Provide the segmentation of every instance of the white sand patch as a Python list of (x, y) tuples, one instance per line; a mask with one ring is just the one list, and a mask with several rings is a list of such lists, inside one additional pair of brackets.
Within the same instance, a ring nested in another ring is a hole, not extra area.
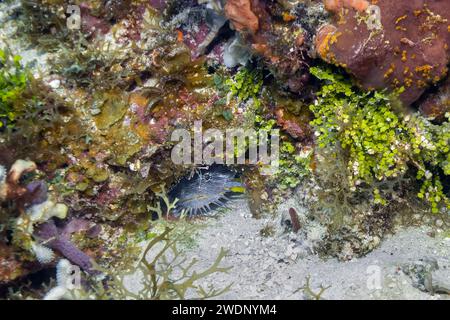
[[(310, 276), (313, 291), (321, 285), (331, 286), (322, 296), (327, 299), (448, 299), (447, 295), (432, 295), (413, 287), (411, 279), (400, 270), (404, 264), (415, 262), (425, 258), (435, 258), (440, 264), (439, 277), (448, 282), (450, 278), (449, 262), (450, 246), (450, 239), (441, 236), (429, 237), (426, 227), (402, 229), (395, 235), (387, 237), (378, 248), (365, 257), (347, 262), (340, 262), (335, 259), (323, 260), (292, 242), (292, 235), (282, 234), (278, 227), (281, 221), (259, 220), (253, 219), (245, 200), (240, 200), (231, 204), (233, 210), (215, 219), (211, 219), (207, 228), (201, 232), (197, 247), (188, 251), (188, 255), (199, 259), (199, 268), (205, 268), (212, 264), (221, 247), (229, 250), (228, 256), (224, 259), (223, 265), (234, 267), (228, 274), (216, 274), (204, 280), (201, 284), (222, 287), (234, 282), (233, 288), (218, 299), (304, 299), (303, 290), (296, 291), (305, 284), (305, 277)], [(262, 237), (259, 231), (269, 223), (274, 224), (279, 233), (272, 237)], [(381, 288), (377, 289), (377, 280), (369, 276), (379, 271)]]

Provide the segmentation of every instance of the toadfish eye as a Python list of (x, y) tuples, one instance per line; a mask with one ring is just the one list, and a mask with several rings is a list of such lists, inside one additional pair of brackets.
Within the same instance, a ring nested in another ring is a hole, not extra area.
[(208, 172), (203, 174), (203, 178), (206, 182), (207, 181), (211, 180), (211, 174)]

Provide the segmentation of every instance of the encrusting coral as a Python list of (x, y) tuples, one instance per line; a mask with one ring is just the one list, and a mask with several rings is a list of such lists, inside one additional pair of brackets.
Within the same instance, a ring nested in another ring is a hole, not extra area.
[(337, 13), (338, 12), (342, 9), (345, 8), (353, 9), (359, 12), (363, 12), (364, 11), (369, 7), (370, 3), (369, 1), (363, 0), (324, 0), (324, 3), (326, 10)]
[(320, 57), (327, 62), (343, 67), (357, 79), (361, 86), (367, 89), (380, 89), (389, 88), (393, 90), (403, 87), (404, 91), (400, 96), (403, 102), (408, 105), (416, 101), (431, 84), (436, 84), (447, 75), (448, 71), (450, 35), (448, 31), (450, 6), (449, 1), (400, 1), (380, 0), (371, 5), (366, 1), (325, 1), (326, 8), (334, 14), (334, 23), (325, 25), (316, 34), (316, 49)]

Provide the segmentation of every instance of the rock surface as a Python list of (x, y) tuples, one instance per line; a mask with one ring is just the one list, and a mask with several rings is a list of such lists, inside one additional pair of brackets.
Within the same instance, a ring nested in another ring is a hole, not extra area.
[(403, 102), (409, 105), (419, 98), (430, 84), (435, 84), (448, 74), (447, 66), (450, 56), (449, 50), (450, 38), (450, 1), (426, 0), (402, 1), (381, 0), (376, 2), (376, 6), (371, 5), (364, 11), (359, 5), (357, 10), (351, 6), (329, 5), (343, 1), (326, 1), (327, 7), (334, 15), (334, 24), (321, 27), (316, 36), (316, 48), (320, 57), (326, 61), (342, 67), (355, 76), (361, 86), (367, 89), (383, 89), (387, 87), (393, 89), (404, 87), (405, 91), (401, 96)]

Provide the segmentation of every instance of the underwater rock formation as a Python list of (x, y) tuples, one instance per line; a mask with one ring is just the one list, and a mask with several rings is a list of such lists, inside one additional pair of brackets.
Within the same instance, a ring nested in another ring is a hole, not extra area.
[(309, 46), (308, 39), (312, 37), (308, 29), (312, 27), (322, 18), (315, 4), (308, 7), (300, 5), (291, 11), (284, 9), (280, 4), (262, 1), (228, 1), (225, 7), (225, 14), (230, 20), (232, 25), (239, 32), (246, 41), (251, 49), (252, 53), (256, 56), (262, 57), (265, 64), (275, 76), (280, 83), (291, 91), (297, 93), (302, 93), (307, 85), (309, 80), (308, 68), (310, 59), (308, 54)]
[(428, 118), (436, 121), (440, 123), (445, 120), (446, 113), (450, 112), (450, 78), (446, 78), (448, 79), (438, 88), (437, 92), (432, 93), (425, 98), (424, 101), (420, 102), (419, 109), (424, 116)]
[(450, 2), (433, 0), (401, 1), (380, 0), (368, 7), (366, 1), (325, 1), (327, 7), (334, 15), (334, 23), (330, 25), (323, 25), (316, 35), (316, 50), (320, 57), (327, 62), (343, 67), (357, 79), (360, 85), (366, 89), (380, 89), (389, 88), (393, 90), (403, 87), (405, 91), (400, 96), (402, 101), (408, 105), (417, 100), (430, 85), (439, 82), (448, 72), (447, 66), (450, 56), (449, 50), (450, 38), (449, 26), (450, 22)]
[(411, 278), (412, 284), (414, 287), (422, 291), (431, 293), (432, 295), (437, 294), (443, 294), (450, 295), (450, 280), (443, 270), (448, 269), (449, 263), (448, 259), (443, 258), (438, 260), (434, 258), (424, 257), (424, 258), (405, 264), (401, 267), (402, 271)]

